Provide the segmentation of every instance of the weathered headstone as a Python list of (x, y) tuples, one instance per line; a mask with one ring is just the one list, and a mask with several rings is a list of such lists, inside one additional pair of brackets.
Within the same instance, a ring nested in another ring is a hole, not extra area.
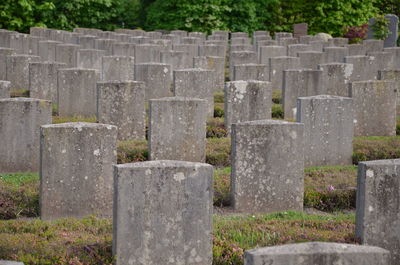
[(162, 49), (160, 45), (148, 44), (144, 44), (140, 45), (136, 45), (135, 48), (135, 62), (136, 64), (145, 63), (159, 63), (161, 60), (160, 54)]
[(207, 104), (206, 100), (186, 97), (172, 97), (166, 98), (150, 100), (150, 114), (149, 137), (149, 152), (150, 160), (175, 160), (197, 162), (205, 162), (205, 156), (206, 132)]
[(271, 119), (272, 97), (272, 90), (270, 82), (258, 81), (252, 80), (250, 81), (234, 81), (225, 83), (224, 100), (224, 121), (225, 127), (230, 135), (231, 124), (241, 122), (259, 120)]
[(268, 65), (260, 64), (240, 64), (234, 66), (234, 75), (233, 81), (238, 80), (254, 80), (265, 81), (269, 81), (269, 70), (267, 66)]
[(107, 56), (112, 55), (112, 50), (113, 44), (117, 42), (116, 40), (112, 39), (103, 39), (99, 38), (101, 39), (95, 39), (95, 46), (94, 48), (99, 50), (103, 50), (105, 51)]
[(187, 52), (180, 51), (176, 51), (170, 50), (172, 51), (162, 51), (161, 54), (161, 63), (169, 64), (171, 65), (171, 69), (172, 71), (178, 69), (183, 69), (192, 67), (193, 61), (192, 63), (192, 59)]
[(0, 80), (0, 98), (10, 98), (11, 84), (12, 83), (8, 81), (4, 81)]
[[(384, 52), (388, 52), (392, 54), (393, 57), (392, 64), (390, 67), (390, 68), (395, 69), (400, 69), (400, 47), (392, 47), (388, 48), (384, 48)], [(380, 68), (379, 70), (381, 70)]]
[(331, 47), (344, 47), (349, 44), (349, 39), (347, 38), (343, 38), (338, 37), (334, 38), (328, 39), (328, 46)]
[(203, 99), (207, 100), (207, 112), (209, 117), (213, 117), (214, 113), (214, 96), (213, 94), (216, 89), (217, 84), (216, 83), (215, 73), (211, 70), (209, 70), (198, 68), (189, 69), (175, 70), (173, 75), (173, 79), (174, 95), (180, 97), (187, 97)]
[[(7, 56), (9, 56), (15, 54), (15, 50), (10, 48), (6, 48), (0, 47), (0, 80), (7, 80)], [(1, 33), (1, 30), (0, 32)], [(1, 37), (1, 34), (0, 35)]]
[(112, 216), (113, 208), (113, 172), (112, 165), (117, 163), (116, 151), (117, 137), (117, 127), (107, 124), (74, 122), (72, 123), (51, 124), (42, 126), (40, 132), (41, 149), (40, 158), (41, 169), (40, 174), (40, 215), (42, 220), (51, 220), (69, 217), (82, 217), (95, 214), (101, 217), (107, 217)]
[(397, 70), (379, 70), (378, 73), (378, 80), (393, 80), (396, 86), (396, 95), (397, 93), (396, 102), (396, 112), (398, 117), (400, 114), (400, 69), (395, 69)]
[(7, 98), (5, 99), (0, 99), (0, 137), (2, 143), (0, 146), (0, 172), (4, 173), (15, 172), (33, 172), (37, 173), (39, 170), (39, 129), (41, 125), (47, 124), (51, 123), (52, 119), (51, 114), (52, 110), (50, 101), (30, 98)]
[(258, 62), (257, 55), (255, 52), (251, 51), (239, 51), (235, 52), (231, 52), (230, 54), (229, 63), (229, 74), (230, 80), (233, 80), (234, 70), (234, 65), (243, 64), (253, 63), (257, 63)]
[(95, 69), (101, 73), (102, 69), (102, 57), (107, 55), (105, 50), (87, 49), (79, 49), (77, 53), (77, 68), (80, 68)]
[(323, 71), (322, 76), (322, 91), (329, 95), (333, 95), (345, 97), (349, 97), (348, 84), (352, 78), (353, 70), (353, 65), (344, 63), (331, 63), (327, 64), (322, 64), (318, 66), (318, 69)]
[(323, 49), (324, 53), (324, 63), (343, 63), (346, 55), (347, 57), (349, 52), (347, 47), (326, 47)]
[(66, 66), (66, 65), (62, 63), (52, 62), (35, 62), (29, 64), (29, 83), (30, 97), (48, 100), (53, 104), (57, 104), (58, 95), (57, 86), (57, 78), (58, 70)]
[(354, 65), (353, 66), (353, 72), (351, 76), (350, 77), (350, 81), (355, 81), (372, 80), (376, 79), (377, 74), (374, 62), (375, 57), (359, 55), (357, 56), (346, 56), (344, 60), (345, 63)]
[(44, 41), (39, 41), (38, 54), (41, 58), (41, 61), (45, 61), (54, 62), (56, 61), (56, 46), (63, 43), (60, 42), (48, 40)]
[(322, 52), (314, 51), (305, 51), (303, 52), (298, 52), (298, 56), (300, 59), (300, 64), (301, 68), (317, 70), (318, 69), (318, 65), (324, 63), (324, 55)]
[(284, 113), (284, 118), (287, 120), (293, 120), (296, 118), (297, 108), (297, 97), (303, 97), (319, 95), (324, 93), (322, 85), (322, 70), (301, 69), (283, 70), (283, 72), (282, 100)]
[(390, 258), (390, 252), (384, 249), (372, 246), (363, 246), (339, 243), (321, 242), (309, 242), (305, 243), (291, 244), (255, 249), (246, 251), (244, 257), (244, 265), (263, 265), (267, 264), (280, 265), (331, 265), (335, 264), (346, 265), (388, 265)]
[(29, 90), (29, 63), (34, 62), (40, 62), (40, 56), (26, 55), (16, 54), (14, 55), (7, 56), (6, 67), (6, 80), (11, 82), (11, 90)]
[(287, 55), (287, 48), (283, 46), (260, 46), (259, 49), (258, 53), (259, 55), (259, 62), (262, 64), (269, 64), (269, 58), (285, 56)]
[(171, 65), (167, 64), (157, 63), (144, 63), (140, 64), (135, 64), (135, 80), (145, 82), (145, 98), (146, 102), (150, 99), (154, 99), (158, 98), (169, 97), (173, 95), (172, 84), (172, 76)]
[(292, 44), (287, 46), (287, 56), (297, 57), (298, 56), (298, 52), (309, 51), (311, 51), (312, 47), (312, 46), (305, 44)]
[(272, 89), (275, 90), (282, 90), (283, 82), (283, 72), (284, 70), (293, 69), (299, 69), (300, 67), (300, 59), (297, 57), (293, 57), (284, 56), (280, 57), (277, 57), (269, 58), (269, 64), (270, 80), (272, 84)]
[(301, 97), (297, 99), (297, 117), (296, 121), (304, 124), (304, 163), (305, 167), (331, 166), (338, 165), (351, 165), (352, 161), (353, 145), (352, 145), (354, 128), (353, 119), (354, 115), (353, 106), (353, 101), (351, 98), (326, 95), (317, 95), (319, 96)]
[(97, 82), (97, 122), (114, 125), (118, 127), (118, 140), (122, 141), (129, 140), (138, 140), (145, 139), (145, 86), (144, 82), (130, 81), (106, 81), (106, 82)]
[(370, 52), (380, 52), (383, 50), (384, 46), (384, 42), (385, 41), (381, 40), (368, 39), (363, 41), (363, 46), (364, 44), (366, 52), (367, 56)]
[(168, 161), (163, 160), (117, 165), (114, 168), (115, 191), (114, 195), (113, 238), (113, 253), (116, 257), (116, 265), (123, 265), (128, 264), (133, 260), (135, 264), (158, 265), (174, 265), (178, 264), (207, 265), (212, 265), (212, 203), (213, 189), (212, 185), (213, 167), (207, 164), (178, 161)]
[(397, 95), (395, 83), (392, 81), (371, 80), (369, 81), (360, 81), (351, 83), (349, 91), (349, 95), (353, 98), (354, 110), (354, 124), (355, 122), (354, 133), (355, 136), (392, 136), (396, 135), (396, 99)]
[(380, 160), (364, 162), (360, 162), (358, 166), (357, 194), (356, 229), (356, 237), (361, 240), (361, 244), (378, 246), (391, 251), (390, 260), (384, 264), (397, 265), (400, 261), (400, 234), (398, 231), (400, 206), (399, 202), (400, 188), (400, 159), (394, 159), (392, 160)]
[(232, 158), (231, 191), (234, 209), (239, 212), (262, 213), (291, 210), (303, 210), (304, 165), (303, 148), (303, 124), (272, 120), (259, 120), (233, 124), (232, 127)]
[(96, 115), (96, 103), (97, 97), (96, 84), (100, 79), (100, 73), (93, 69), (64, 68), (66, 69), (58, 69), (58, 102), (57, 100), (59, 115), (65, 116), (83, 115), (81, 116), (91, 117)]
[(61, 63), (65, 63), (68, 68), (72, 68), (77, 67), (77, 54), (80, 47), (79, 45), (69, 44), (60, 44), (56, 45), (56, 61)]
[(193, 66), (195, 68), (201, 68), (206, 69), (213, 70), (215, 75), (216, 81), (216, 85), (214, 89), (215, 93), (217, 91), (223, 91), (224, 87), (225, 73), (225, 60), (223, 57), (209, 56), (202, 56), (200, 57), (194, 57)]
[(102, 59), (102, 80), (135, 80), (134, 76), (135, 66), (134, 57), (122, 56), (103, 56)]
[(365, 45), (361, 44), (352, 44), (345, 46), (348, 48), (349, 52), (348, 51), (348, 56), (365, 56), (366, 54), (366, 49)]
[(131, 43), (126, 42), (120, 43), (122, 42), (116, 42), (118, 43), (113, 43), (112, 48), (112, 55), (117, 56), (129, 56), (134, 57), (135, 53), (135, 45)]

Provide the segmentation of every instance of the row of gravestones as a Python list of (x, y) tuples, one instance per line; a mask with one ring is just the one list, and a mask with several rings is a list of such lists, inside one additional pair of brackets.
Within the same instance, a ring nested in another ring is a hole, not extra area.
[[(85, 147), (88, 145), (81, 143), (77, 143), (79, 144), (72, 144), (72, 146), (75, 146), (74, 150), (77, 151), (75, 150), (81, 151), (81, 150), (86, 152), (89, 149), (89, 153), (82, 154), (80, 157), (79, 154), (73, 153), (75, 154), (71, 155), (71, 152), (66, 149), (60, 149), (58, 153), (65, 154), (69, 154), (68, 158), (72, 157), (71, 156), (75, 157), (79, 157), (80, 162), (84, 156), (85, 158), (89, 157), (89, 154), (92, 154), (92, 156), (99, 157), (103, 153), (105, 153), (109, 155), (109, 153), (107, 153), (107, 148), (103, 150), (99, 147), (93, 150), (94, 149), (89, 148)], [(254, 146), (259, 145), (257, 150), (265, 150), (265, 148), (261, 145), (265, 143), (265, 138), (263, 141), (262, 137), (258, 137), (260, 138), (253, 138), (254, 141), (252, 142)], [(83, 127), (87, 127), (82, 125), (82, 126), (75, 124), (71, 124), (69, 125), (65, 125), (64, 131), (66, 131), (67, 127), (69, 126), (73, 128), (77, 127), (76, 128), (76, 131), (80, 132), (84, 131)], [(42, 141), (42, 146), (41, 151), (42, 149), (42, 154), (43, 156), (48, 149), (49, 153), (55, 147), (51, 146), (46, 149), (45, 145), (45, 141), (43, 139)], [(303, 134), (294, 132), (290, 131), (290, 137), (292, 137), (294, 141), (302, 136), (302, 135)], [(235, 145), (239, 147), (239, 148), (235, 148), (235, 147), (232, 149), (237, 149), (236, 151), (238, 152), (236, 153), (240, 153), (240, 151), (237, 151), (238, 150), (240, 149), (240, 134), (239, 129), (238, 132), (237, 136), (232, 137), (236, 140), (236, 139), (239, 139), (237, 144)], [(89, 186), (95, 186), (95, 189), (100, 189), (101, 187), (102, 186), (98, 183), (104, 183), (104, 179), (101, 179), (96, 182), (98, 184), (92, 185)], [(164, 119), (166, 118), (163, 119), (167, 120), (166, 124), (170, 126), (171, 126), (171, 122), (174, 122), (174, 118)], [(181, 179), (182, 181), (182, 174), (174, 174), (174, 179)], [(101, 202), (102, 197), (95, 191), (99, 190), (95, 190), (91, 192), (97, 196)], [(113, 126), (105, 125), (105, 129), (106, 127), (108, 131), (116, 130), (112, 128), (114, 127)], [(96, 133), (86, 133), (85, 135), (89, 137), (90, 140), (95, 134)], [(63, 135), (62, 130), (58, 131), (52, 135)], [(172, 105), (167, 103), (167, 108), (162, 109), (162, 105), (160, 108), (161, 111), (164, 111), (165, 114), (165, 110), (171, 107), (168, 106), (168, 105)], [(68, 165), (68, 163), (67, 163), (63, 165), (64, 170), (66, 168), (73, 167)], [(277, 135), (285, 135), (281, 132), (277, 134), (276, 133), (274, 138), (278, 139), (277, 138)], [(43, 133), (42, 139), (47, 135), (51, 135), (51, 133)], [(301, 197), (296, 197), (295, 200), (297, 201), (302, 200), (302, 194)], [(107, 138), (112, 138), (109, 134), (105, 134), (104, 137)], [(78, 188), (77, 187), (73, 187), (75, 185), (68, 185), (70, 188), (71, 186), (73, 190)], [(281, 126), (283, 124), (279, 124), (279, 122), (276, 123), (272, 122), (273, 125), (277, 125)], [(54, 158), (57, 153), (57, 151), (56, 154), (49, 155), (49, 157)], [(56, 183), (60, 183), (59, 182), (63, 183), (63, 179), (56, 181)], [(298, 140), (297, 144), (301, 146), (301, 140)], [(199, 111), (205, 113), (204, 108), (202, 110), (200, 107)], [(85, 180), (90, 179), (90, 176), (85, 176)], [(170, 101), (168, 100), (158, 100), (161, 102)], [(175, 120), (179, 120), (180, 115), (176, 118), (175, 116)], [(80, 140), (84, 138), (84, 136), (81, 136), (77, 138), (81, 139)], [(94, 141), (101, 142), (102, 142), (102, 140), (98, 139)], [(249, 162), (250, 161), (247, 162), (243, 161), (240, 163), (244, 164)], [(294, 165), (297, 169), (298, 164), (294, 163)], [(186, 109), (188, 104), (183, 104)], [(96, 208), (96, 206), (90, 205), (88, 206)], [(57, 125), (60, 127), (62, 128), (64, 125)], [(45, 126), (41, 129), (44, 131), (46, 126)], [(88, 166), (87, 164), (82, 167), (85, 168)], [(63, 139), (67, 139), (66, 135), (65, 137), (64, 135)], [(63, 146), (67, 147), (70, 145), (68, 144)], [(104, 163), (97, 162), (97, 164), (102, 164)], [(150, 139), (150, 146), (151, 148), (151, 143), (152, 141)], [(239, 158), (235, 160), (240, 160), (239, 154), (238, 156)], [(257, 177), (255, 173), (254, 175), (255, 179)], [(170, 100), (176, 102), (177, 101), (176, 99), (174, 100)], [(86, 186), (87, 188), (87, 185), (82, 184), (82, 186)], [(70, 206), (69, 210), (71, 211), (72, 208)], [(201, 100), (196, 104), (200, 104)], [(93, 127), (93, 125), (89, 125), (89, 127)], [(184, 125), (184, 127), (188, 127), (188, 125)], [(285, 146), (284, 142), (281, 146)], [(92, 163), (94, 162), (96, 163), (95, 159), (94, 161), (93, 159)], [(54, 169), (52, 169), (51, 172), (54, 172)], [(51, 188), (46, 189), (51, 191)], [(259, 201), (254, 203), (259, 204)], [(235, 129), (234, 128), (234, 133), (236, 133)], [(73, 135), (73, 129), (71, 129)], [(77, 163), (73, 163), (74, 166)], [(289, 179), (289, 182), (293, 181)], [(186, 144), (191, 144), (190, 142)], [(57, 160), (53, 160), (53, 161), (57, 161), (58, 159)], [(74, 173), (71, 174), (74, 176)], [(50, 127), (53, 125), (49, 125)], [(59, 141), (62, 139), (58, 139)], [(183, 140), (185, 139), (181, 139), (181, 141)], [(78, 187), (82, 187), (80, 186), (78, 185)], [(105, 139), (104, 141), (107, 142)], [(203, 105), (204, 107), (204, 102)], [(255, 134), (258, 135), (260, 134)], [(269, 138), (271, 137), (266, 137)], [(153, 143), (154, 145), (154, 140)], [(181, 159), (184, 160), (186, 159)], [(300, 163), (301, 165), (301, 160)], [(287, 166), (289, 165), (284, 165)], [(91, 174), (86, 174), (89, 175)], [(43, 177), (42, 180), (43, 182)], [(51, 182), (50, 180), (49, 183)], [(194, 256), (193, 259), (195, 258)]]

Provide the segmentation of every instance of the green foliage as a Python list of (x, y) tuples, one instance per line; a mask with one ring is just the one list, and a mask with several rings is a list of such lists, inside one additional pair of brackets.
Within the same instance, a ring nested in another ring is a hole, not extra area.
[(29, 32), (29, 27), (40, 26), (45, 26), (45, 18), (48, 13), (55, 9), (54, 4), (49, 0), (2, 0), (0, 3), (0, 28), (5, 29), (14, 30), (22, 32)]
[(372, 27), (374, 34), (374, 38), (379, 40), (383, 40), (387, 38), (389, 36), (390, 32), (389, 27), (388, 29), (389, 24), (389, 20), (384, 17), (386, 16), (382, 15), (379, 15), (375, 16), (375, 21)]
[(272, 107), (272, 118), (279, 119), (283, 119), (284, 116), (283, 107), (281, 104), (273, 104)]
[(365, 161), (387, 159), (391, 159), (400, 158), (400, 136), (394, 136), (392, 137), (356, 137), (353, 142), (353, 163), (356, 164), (361, 161)]

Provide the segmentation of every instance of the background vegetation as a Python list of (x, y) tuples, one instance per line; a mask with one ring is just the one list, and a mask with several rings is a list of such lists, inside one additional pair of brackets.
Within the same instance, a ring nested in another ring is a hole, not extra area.
[(251, 32), (257, 30), (268, 30), (272, 32), (283, 31), (291, 31), (293, 23), (308, 22), (310, 33), (326, 32), (336, 36), (342, 36), (345, 28), (351, 26), (359, 26), (367, 22), (369, 18), (378, 14), (392, 13), (400, 15), (400, 1), (396, 0), (323, 0), (319, 1), (299, 0), (286, 1), (282, 0), (68, 0), (1, 0), (0, 5), (0, 28), (28, 32), (31, 26), (45, 26), (51, 28), (70, 30), (75, 27), (89, 27), (110, 30), (117, 28), (142, 28), (147, 30), (164, 29), (181, 29), (191, 31), (211, 32), (213, 30), (223, 30)]

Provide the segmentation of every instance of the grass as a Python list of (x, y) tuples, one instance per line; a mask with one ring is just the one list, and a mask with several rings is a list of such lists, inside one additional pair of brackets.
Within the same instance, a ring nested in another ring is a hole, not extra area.
[(71, 117), (57, 116), (53, 116), (53, 124), (63, 123), (74, 122), (82, 122), (95, 123), (97, 122), (97, 118), (95, 117), (85, 117), (78, 115)]
[(18, 90), (14, 90), (10, 91), (10, 94), (11, 98), (20, 97), (29, 97), (30, 95), (30, 91), (26, 89), (22, 89)]
[(385, 159), (389, 159), (400, 158), (400, 136), (389, 136), (385, 137), (381, 136), (374, 136), (370, 137), (356, 137), (353, 141), (353, 163), (356, 164), (361, 161), (365, 161)]
[[(51, 222), (38, 220), (22, 220), (0, 221), (0, 259), (13, 260), (23, 261), (26, 265), (35, 264), (111, 264), (114, 260), (111, 252), (112, 240), (112, 223), (110, 219), (100, 219), (93, 217), (89, 217), (82, 219), (63, 219)], [(246, 249), (289, 243), (311, 241), (325, 241), (349, 243), (355, 243), (354, 232), (354, 215), (323, 216), (306, 214), (297, 212), (283, 212), (264, 215), (235, 217), (231, 216), (214, 216), (213, 257), (213, 265), (243, 265), (243, 254)]]

